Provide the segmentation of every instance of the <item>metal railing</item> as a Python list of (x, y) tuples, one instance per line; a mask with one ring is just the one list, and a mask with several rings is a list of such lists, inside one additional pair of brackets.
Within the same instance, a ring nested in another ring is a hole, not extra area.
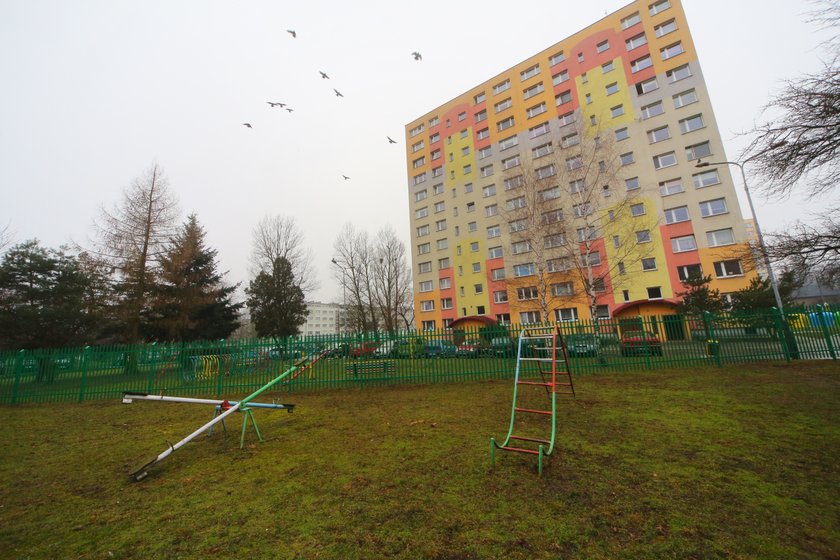
[[(275, 340), (263, 339), (57, 348), (0, 352), (0, 404), (79, 401), (118, 398), (126, 391), (183, 396), (227, 396), (254, 391), (305, 355), (324, 352), (325, 356), (311, 370), (278, 389), (293, 392), (408, 383), (430, 383), (513, 378), (515, 367), (515, 343), (522, 325), (501, 325), (471, 329), (295, 337)], [(652, 316), (560, 323), (574, 375), (651, 369), (706, 366), (721, 367), (727, 364), (768, 360), (837, 359), (840, 354), (840, 305), (785, 310), (784, 316), (776, 308), (745, 313)]]

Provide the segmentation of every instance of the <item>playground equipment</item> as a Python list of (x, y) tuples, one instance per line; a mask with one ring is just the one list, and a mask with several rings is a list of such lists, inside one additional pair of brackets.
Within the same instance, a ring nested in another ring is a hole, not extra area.
[(232, 402), (207, 399), (188, 399), (181, 397), (164, 397), (154, 398), (153, 396), (134, 393), (126, 393), (123, 398), (124, 403), (130, 402), (135, 399), (180, 402), (189, 402), (205, 404), (215, 404), (217, 408), (212, 420), (199, 428), (175, 444), (169, 444), (168, 448), (146, 463), (131, 473), (130, 478), (134, 481), (140, 481), (148, 475), (148, 469), (160, 462), (205, 431), (212, 431), (213, 426), (220, 423), (224, 426), (224, 420), (233, 413), (239, 411), (245, 414), (243, 421), (241, 441), (241, 446), (244, 445), (244, 436), (249, 418), (260, 441), (264, 441), (253, 417), (252, 408), (287, 408), (290, 412), (294, 405), (281, 405), (265, 403), (252, 403), (251, 401), (284, 379), (288, 382), (294, 379), (321, 359), (326, 354), (323, 352), (316, 355), (305, 356), (288, 369), (256, 391), (239, 401)]
[[(543, 458), (551, 455), (555, 447), (556, 435), (556, 406), (558, 394), (575, 397), (575, 393), (564, 342), (558, 327), (525, 327), (519, 335), (513, 398), (509, 428), (504, 441), (500, 444), (492, 437), (490, 443), (491, 465), (495, 465), (495, 450), (499, 449), (505, 451), (537, 455), (538, 459), (538, 473), (542, 474)], [(547, 430), (544, 422), (539, 420), (550, 419), (550, 435), (539, 437), (532, 435), (514, 435), (514, 430)], [(548, 399), (551, 410), (546, 410), (544, 405), (533, 405), (529, 403), (544, 390)]]

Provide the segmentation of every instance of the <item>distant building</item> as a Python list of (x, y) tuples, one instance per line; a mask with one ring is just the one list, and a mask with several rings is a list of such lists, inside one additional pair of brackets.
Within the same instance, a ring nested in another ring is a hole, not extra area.
[(807, 283), (793, 293), (792, 298), (795, 304), (807, 306), (821, 304), (835, 304), (840, 303), (840, 290), (815, 283)]
[(334, 335), (340, 333), (341, 317), (341, 305), (335, 303), (307, 302), (306, 304), (309, 311), (306, 321), (301, 327), (300, 333), (302, 336), (321, 335)]

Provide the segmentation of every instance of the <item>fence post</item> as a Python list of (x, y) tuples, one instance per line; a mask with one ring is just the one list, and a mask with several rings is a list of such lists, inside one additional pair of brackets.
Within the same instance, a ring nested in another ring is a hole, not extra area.
[(156, 364), (156, 348), (157, 350), (156, 342), (153, 342), (149, 345), (147, 345), (146, 350), (150, 359), (150, 368), (147, 386), (147, 393), (153, 393), (155, 384)]
[(786, 361), (791, 362), (791, 355), (787, 340), (787, 331), (789, 328), (782, 311), (775, 307), (771, 307), (770, 311), (776, 325), (776, 328), (782, 348), (783, 353)]
[(15, 379), (13, 387), (12, 395), (11, 404), (15, 404), (17, 400), (17, 397), (20, 385), (24, 362), (25, 350), (20, 350), (17, 355), (15, 362)]
[(821, 310), (817, 312), (819, 326), (825, 338), (828, 350), (832, 360), (837, 360), (837, 355), (833, 343), (830, 331), (829, 331), (826, 319), (826, 314), (829, 313), (826, 304), (822, 306), (816, 306)]
[(89, 358), (90, 346), (85, 346), (83, 353), (82, 362), (82, 377), (80, 385), (79, 395), (78, 400), (81, 403), (84, 399), (85, 390), (86, 386), (86, 382), (88, 371)]
[(712, 347), (715, 349), (712, 354), (715, 359), (716, 364), (719, 368), (723, 368), (721, 346), (720, 341), (715, 338), (711, 316), (711, 312), (705, 311), (703, 313), (703, 320), (706, 339), (707, 355)]

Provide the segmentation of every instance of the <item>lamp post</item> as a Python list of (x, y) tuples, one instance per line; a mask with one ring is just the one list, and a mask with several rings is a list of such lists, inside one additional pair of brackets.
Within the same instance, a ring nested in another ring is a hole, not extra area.
[(340, 264), (335, 258), (331, 258), (331, 262), (342, 271), (342, 289), (343, 291), (342, 304), (340, 316), (339, 327), (341, 332), (345, 331), (346, 310), (346, 271), (345, 267)]
[(736, 162), (722, 161), (724, 162), (701, 162), (698, 160), (695, 167), (700, 168), (716, 165), (733, 165), (739, 167), (742, 177), (742, 181), (752, 215), (754, 221), (760, 249), (763, 257), (764, 263), (768, 271), (768, 275), (775, 298), (778, 310), (783, 311), (783, 306), (777, 282), (767, 252), (759, 222), (752, 200), (744, 171), (743, 164)]

